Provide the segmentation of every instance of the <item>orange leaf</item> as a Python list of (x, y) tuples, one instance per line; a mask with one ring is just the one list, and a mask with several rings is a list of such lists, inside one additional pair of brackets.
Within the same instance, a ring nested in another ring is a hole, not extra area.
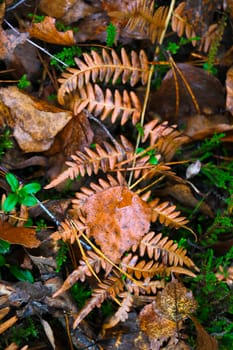
[(74, 40), (73, 31), (71, 30), (65, 31), (67, 32), (62, 32), (58, 31), (55, 25), (55, 19), (51, 17), (47, 16), (46, 16), (44, 20), (42, 22), (36, 23), (32, 23), (32, 24), (28, 31), (31, 37), (33, 37), (49, 43), (68, 46), (70, 45), (74, 45)]
[(190, 316), (195, 326), (197, 333), (197, 350), (217, 350), (218, 348), (218, 344), (216, 339), (208, 334), (199, 322), (194, 316)]
[(114, 262), (118, 262), (120, 258), (132, 245), (137, 244), (141, 237), (148, 232), (150, 225), (151, 211), (148, 205), (137, 195), (125, 187), (121, 186), (117, 186), (90, 196), (86, 201), (83, 208), (86, 215), (86, 223), (90, 231), (90, 236), (93, 236), (104, 254)]
[(4, 240), (12, 244), (17, 244), (22, 245), (28, 248), (35, 248), (39, 246), (40, 245), (40, 241), (35, 237), (35, 230), (30, 228), (22, 227), (17, 227), (13, 226), (7, 222), (1, 222), (0, 220), (0, 239)]

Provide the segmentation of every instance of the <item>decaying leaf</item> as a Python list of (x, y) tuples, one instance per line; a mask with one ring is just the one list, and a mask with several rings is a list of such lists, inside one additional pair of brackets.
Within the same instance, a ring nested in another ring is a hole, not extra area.
[(11, 86), (13, 87), (3, 88), (0, 89), (0, 107), (3, 112), (1, 123), (13, 128), (13, 135), (17, 141), (21, 149), (25, 152), (39, 152), (47, 150), (52, 144), (57, 133), (64, 128), (64, 127), (72, 117), (71, 112), (60, 109), (49, 104), (44, 101), (36, 99), (21, 91), (17, 87)]
[(93, 5), (95, 6), (92, 6), (88, 4), (88, 3), (82, 0), (59, 0), (53, 1), (45, 0), (41, 0), (39, 6), (40, 10), (49, 16), (61, 19), (64, 23), (69, 24), (73, 22), (75, 22), (91, 14), (92, 13), (97, 11), (99, 3), (99, 0), (95, 1)]
[(199, 322), (194, 316), (189, 317), (191, 318), (195, 326), (197, 333), (197, 350), (218, 350), (218, 344), (216, 339), (208, 334)]
[(142, 310), (139, 315), (140, 329), (144, 332), (151, 338), (157, 339), (161, 339), (165, 340), (173, 335), (176, 331), (177, 329), (176, 324), (177, 323), (172, 320), (165, 318), (163, 314), (157, 310), (156, 309), (155, 303), (153, 301), (153, 303), (146, 305)]
[(151, 211), (147, 203), (141, 200), (138, 195), (130, 191), (127, 187), (117, 186), (98, 193), (94, 194), (87, 199), (82, 207), (82, 211), (86, 217), (86, 224), (88, 227), (90, 236), (95, 238), (96, 243), (100, 246), (103, 253), (115, 263), (118, 262), (123, 253), (129, 249), (132, 245), (137, 243), (142, 236), (149, 231), (151, 215)]
[(52, 44), (63, 45), (67, 46), (72, 45), (75, 43), (74, 39), (74, 35), (72, 30), (68, 30), (64, 32), (62, 32), (58, 31), (55, 25), (55, 19), (51, 17), (47, 16), (46, 16), (42, 22), (36, 23), (32, 23), (28, 30), (30, 36)]
[(193, 296), (191, 291), (189, 291), (184, 287), (182, 283), (181, 283), (176, 280), (172, 280), (174, 281), (169, 282), (166, 286), (162, 291), (158, 293), (156, 300), (156, 307), (161, 311), (164, 316), (170, 320), (177, 322), (186, 318), (191, 314), (194, 313), (197, 307), (197, 304)]
[(12, 244), (16, 244), (24, 246), (28, 248), (35, 248), (39, 246), (41, 242), (36, 238), (36, 234), (35, 230), (30, 228), (24, 227), (17, 227), (13, 226), (7, 222), (4, 222), (0, 221), (0, 239), (4, 240)]
[(223, 88), (220, 82), (217, 78), (201, 69), (185, 63), (177, 64), (177, 69), (170, 69), (163, 79), (161, 86), (151, 97), (151, 102), (150, 109), (161, 116), (165, 120), (169, 120), (174, 122), (178, 122), (179, 125), (186, 124), (188, 119), (190, 116), (202, 113), (208, 115), (212, 115), (225, 107), (225, 100)]

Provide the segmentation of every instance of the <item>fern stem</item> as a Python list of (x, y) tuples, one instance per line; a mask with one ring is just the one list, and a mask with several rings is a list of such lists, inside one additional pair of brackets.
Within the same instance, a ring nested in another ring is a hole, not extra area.
[[(152, 76), (154, 71), (154, 67), (155, 66), (151, 65), (149, 72), (144, 101), (141, 114), (140, 125), (142, 127), (144, 126), (145, 114), (149, 98)], [(172, 13), (174, 9), (175, 4), (175, 0), (171, 0), (171, 1), (167, 17), (166, 19), (164, 28), (158, 41), (158, 44), (155, 49), (154, 60), (155, 62), (159, 53), (160, 47), (163, 42)], [(137, 148), (138, 148), (141, 141), (141, 135), (139, 132), (137, 138), (136, 142), (135, 151), (136, 153)], [(129, 176), (128, 185), (130, 187), (133, 177), (133, 171), (132, 171)], [(135, 158), (132, 165), (135, 166), (136, 160)]]

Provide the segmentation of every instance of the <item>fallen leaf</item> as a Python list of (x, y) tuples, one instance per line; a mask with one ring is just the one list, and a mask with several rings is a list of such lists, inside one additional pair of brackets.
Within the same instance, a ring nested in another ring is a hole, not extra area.
[(41, 318), (40, 320), (46, 335), (49, 341), (49, 342), (53, 349), (56, 349), (54, 334), (52, 329), (49, 323), (45, 320)]
[(165, 340), (170, 337), (176, 332), (177, 328), (177, 324), (173, 321), (168, 319), (156, 309), (156, 305), (154, 301), (153, 303), (146, 305), (141, 311), (139, 315), (139, 317), (140, 329), (145, 333), (151, 338), (157, 339), (161, 339), (161, 338)]
[(69, 24), (77, 21), (84, 18), (92, 13), (97, 11), (100, 7), (100, 2), (96, 0), (92, 5), (82, 0), (58, 0), (54, 1), (44, 0), (40, 0), (39, 8), (41, 11), (49, 16), (61, 19), (64, 23)]
[(218, 350), (218, 344), (216, 339), (208, 334), (199, 322), (194, 316), (190, 316), (190, 317), (194, 324), (197, 332), (197, 345), (196, 349), (199, 350)]
[(179, 100), (177, 102), (177, 94), (174, 76), (172, 69), (168, 71), (163, 80), (160, 88), (156, 92), (151, 95), (150, 110), (158, 114), (165, 120), (176, 122), (180, 125), (186, 125), (190, 116), (202, 113), (204, 114), (211, 115), (219, 112), (219, 110), (225, 108), (225, 100), (223, 87), (217, 78), (200, 68), (195, 67), (189, 64), (182, 63), (176, 65), (185, 79), (196, 101), (196, 106), (194, 101), (178, 71), (175, 70), (176, 72), (178, 87)]
[(140, 239), (149, 229), (150, 225), (151, 211), (147, 203), (142, 200), (138, 195), (131, 191), (126, 187), (120, 186), (116, 186), (88, 197), (82, 209), (86, 218), (86, 224), (89, 229), (89, 235), (95, 238), (96, 243), (100, 246), (103, 253), (115, 263), (117, 263), (124, 252), (128, 250), (132, 245), (137, 244)]
[(10, 87), (0, 89), (0, 108), (4, 111), (3, 123), (14, 129), (13, 130), (13, 134), (21, 149), (25, 152), (41, 152), (49, 149), (54, 141), (54, 138), (64, 127), (72, 117), (72, 113), (58, 108), (45, 102), (46, 101), (39, 100), (19, 90), (17, 87), (12, 86)]
[(23, 33), (17, 34), (12, 31), (13, 30), (8, 30), (4, 31), (0, 26), (0, 59), (3, 60), (7, 59), (11, 61), (14, 54), (14, 52), (15, 48), (19, 45), (25, 43), (25, 42), (28, 37), (28, 33)]
[(28, 29), (30, 36), (46, 42), (59, 45), (63, 45), (67, 46), (74, 45), (75, 41), (74, 40), (74, 34), (72, 30), (68, 30), (64, 32), (58, 31), (55, 25), (56, 20), (54, 18), (46, 16), (42, 22), (36, 23), (32, 23), (30, 27)]
[(213, 217), (214, 215), (212, 210), (207, 203), (204, 202), (195, 198), (190, 187), (186, 184), (175, 184), (173, 185), (169, 184), (161, 190), (156, 191), (156, 194), (162, 196), (171, 196), (183, 205), (193, 208), (198, 207), (201, 212), (210, 217)]
[(17, 227), (13, 226), (7, 222), (1, 222), (0, 220), (0, 239), (6, 241), (11, 244), (15, 244), (22, 245), (28, 248), (35, 248), (39, 246), (41, 242), (35, 237), (36, 233), (34, 229), (23, 227)]

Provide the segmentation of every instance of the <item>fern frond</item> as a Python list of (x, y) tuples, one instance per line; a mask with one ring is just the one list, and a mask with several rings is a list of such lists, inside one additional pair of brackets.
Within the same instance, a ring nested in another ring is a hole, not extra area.
[(172, 207), (168, 202), (164, 202), (160, 204), (159, 205), (159, 200), (158, 198), (149, 203), (152, 209), (152, 222), (159, 220), (160, 223), (170, 227), (173, 228), (179, 228), (183, 226), (184, 227), (188, 222), (188, 220), (184, 217), (180, 217), (180, 211), (176, 211), (176, 206), (172, 205)]
[(116, 294), (117, 295), (123, 290), (124, 286), (122, 279), (118, 277), (110, 277), (102, 283), (99, 283), (99, 288), (94, 289), (92, 295), (92, 297), (86, 303), (79, 313), (74, 322), (74, 323), (73, 327), (76, 328), (83, 319), (96, 307), (100, 307), (106, 298), (110, 297), (115, 298)]
[[(105, 270), (107, 276), (109, 274), (112, 268), (112, 265), (107, 262), (106, 260), (102, 259), (99, 255), (92, 251), (87, 251), (86, 256), (86, 262), (85, 260), (81, 260), (79, 265), (66, 279), (60, 288), (54, 293), (53, 297), (56, 297), (72, 287), (79, 279), (82, 282), (84, 282), (86, 278), (92, 276), (93, 274), (89, 267), (90, 266), (97, 273), (99, 273), (101, 269)], [(87, 263), (88, 260), (88, 265)]]
[(78, 175), (84, 176), (86, 173), (91, 177), (92, 173), (96, 174), (100, 171), (106, 172), (115, 169), (116, 164), (120, 162), (128, 157), (132, 157), (133, 149), (130, 143), (122, 136), (121, 139), (121, 143), (116, 143), (114, 147), (107, 142), (103, 142), (103, 147), (97, 144), (95, 150), (85, 147), (85, 152), (77, 151), (76, 154), (71, 156), (72, 161), (67, 161), (66, 164), (69, 167), (57, 177), (48, 184), (45, 188), (47, 189), (55, 187), (64, 181), (68, 179), (74, 180)]
[(163, 6), (159, 7), (155, 12), (154, 9), (154, 1), (138, 0), (134, 2), (134, 4), (130, 13), (130, 18), (127, 23), (125, 29), (132, 32), (136, 29), (144, 34), (154, 43), (158, 41), (165, 27), (168, 11), (168, 7)]
[(99, 116), (101, 120), (105, 120), (111, 112), (111, 120), (114, 124), (118, 118), (121, 117), (121, 125), (125, 124), (129, 118), (132, 118), (132, 122), (134, 125), (139, 121), (141, 112), (141, 104), (137, 96), (133, 91), (127, 92), (127, 90), (124, 90), (122, 96), (118, 89), (116, 89), (113, 95), (110, 89), (106, 89), (105, 94), (99, 85), (95, 84), (93, 88), (91, 82), (79, 89), (72, 100), (72, 109), (75, 115), (79, 114), (85, 108), (96, 116)]
[(98, 80), (108, 83), (112, 78), (112, 83), (115, 84), (118, 78), (121, 78), (123, 84), (129, 82), (131, 86), (135, 86), (140, 79), (143, 86), (147, 83), (149, 71), (149, 63), (146, 54), (142, 49), (138, 55), (135, 51), (131, 51), (131, 59), (127, 56), (126, 50), (122, 47), (120, 59), (115, 50), (111, 49), (111, 54), (105, 49), (102, 50), (102, 55), (93, 50), (90, 54), (84, 53), (83, 55), (84, 61), (78, 58), (74, 58), (78, 68), (69, 68), (64, 72), (59, 80), (61, 85), (58, 91), (58, 101), (62, 106), (65, 102), (65, 95), (69, 94), (78, 89), (82, 89), (84, 85), (89, 83), (91, 78), (94, 83)]
[(128, 320), (128, 314), (132, 306), (133, 302), (133, 296), (129, 293), (123, 293), (122, 292), (121, 297), (123, 297), (123, 301), (121, 302), (121, 306), (119, 307), (117, 311), (103, 326), (103, 330), (114, 327), (115, 326), (121, 321), (124, 322), (127, 318)]
[[(176, 8), (174, 11), (172, 18), (172, 23), (171, 23), (173, 32), (176, 32), (179, 37), (182, 37), (184, 33), (188, 39), (196, 37), (196, 34), (191, 24), (188, 20), (188, 18), (185, 12), (186, 8), (186, 2), (181, 2)], [(192, 40), (192, 45), (196, 47), (197, 42), (196, 40)]]
[(117, 173), (117, 179), (108, 174), (107, 176), (107, 180), (99, 179), (98, 180), (98, 184), (93, 182), (91, 182), (88, 188), (86, 187), (81, 187), (80, 191), (75, 193), (76, 198), (72, 200), (73, 208), (77, 209), (81, 207), (86, 200), (91, 196), (95, 194), (117, 186), (126, 186), (126, 182), (121, 173)]
[(185, 265), (190, 268), (194, 268), (195, 266), (191, 259), (186, 255), (187, 251), (183, 248), (178, 248), (178, 244), (174, 242), (167, 237), (163, 237), (161, 233), (156, 235), (155, 232), (150, 232), (144, 236), (140, 242), (138, 246), (139, 247), (135, 246), (131, 249), (134, 251), (139, 248), (139, 254), (143, 257), (147, 252), (148, 257), (157, 261), (161, 259), (163, 264), (176, 266), (180, 265), (181, 266)]
[(150, 142), (150, 146), (156, 145), (156, 149), (159, 154), (161, 154), (166, 161), (169, 161), (173, 156), (179, 146), (187, 141), (187, 137), (177, 130), (177, 125), (168, 125), (167, 121), (160, 123), (160, 119), (155, 119), (145, 124), (144, 129), (144, 135), (142, 141), (144, 144), (149, 138)]
[(143, 289), (132, 281), (127, 280), (126, 283), (126, 289), (135, 296), (144, 295), (144, 294), (148, 294), (148, 295), (152, 293), (155, 295), (156, 295), (158, 289), (160, 289), (164, 288), (165, 284), (165, 283), (164, 279), (160, 280), (150, 280), (150, 277), (147, 277), (142, 283)]

